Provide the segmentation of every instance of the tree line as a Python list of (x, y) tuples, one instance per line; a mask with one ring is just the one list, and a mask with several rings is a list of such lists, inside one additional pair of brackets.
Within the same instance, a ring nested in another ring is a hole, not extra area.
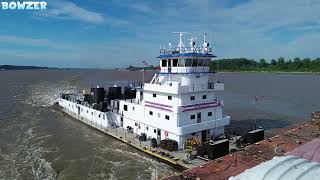
[(240, 58), (224, 59), (216, 60), (212, 61), (210, 65), (210, 69), (214, 71), (272, 71), (295, 72), (320, 72), (320, 58), (313, 59), (307, 58), (302, 59), (298, 58), (297, 58), (286, 60), (282, 57), (281, 57), (276, 60), (277, 59), (271, 59), (269, 62), (265, 59), (260, 59), (260, 61), (256, 61), (252, 59)]

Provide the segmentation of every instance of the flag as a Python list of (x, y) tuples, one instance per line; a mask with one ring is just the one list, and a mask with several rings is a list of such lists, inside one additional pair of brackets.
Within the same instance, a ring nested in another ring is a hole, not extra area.
[(144, 60), (143, 59), (142, 63), (144, 66), (148, 66), (148, 63)]
[(219, 100), (218, 102), (218, 106), (219, 105), (223, 108), (224, 108), (224, 104), (223, 101)]

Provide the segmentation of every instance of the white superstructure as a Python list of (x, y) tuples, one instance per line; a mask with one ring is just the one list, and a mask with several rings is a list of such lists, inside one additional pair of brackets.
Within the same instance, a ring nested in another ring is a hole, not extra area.
[(195, 38), (190, 39), (190, 47), (185, 47), (182, 38), (183, 33), (180, 33), (180, 41), (177, 48), (165, 49), (160, 49), (160, 71), (156, 73), (150, 82), (145, 84), (136, 91), (136, 97), (133, 99), (124, 99), (112, 100), (107, 112), (98, 111), (83, 103), (72, 102), (62, 98), (59, 99), (59, 104), (63, 107), (66, 112), (70, 112), (81, 118), (85, 118), (99, 126), (104, 127), (117, 127), (126, 129), (130, 128), (135, 133), (140, 135), (144, 132), (149, 139), (154, 138), (158, 141), (169, 138), (178, 142), (179, 149), (183, 149), (187, 139), (194, 137), (204, 141), (208, 141), (224, 134), (224, 127), (230, 124), (230, 116), (223, 116), (223, 101), (215, 96), (216, 91), (224, 90), (224, 82), (213, 82), (214, 73), (209, 70), (210, 59), (216, 56), (211, 54), (211, 49), (208, 42), (204, 39), (202, 47), (196, 47)]

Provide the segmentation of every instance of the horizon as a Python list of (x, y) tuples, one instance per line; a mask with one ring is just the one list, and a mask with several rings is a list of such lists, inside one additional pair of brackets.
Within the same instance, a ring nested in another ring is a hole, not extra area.
[(291, 59), (296, 57), (313, 59), (319, 57), (317, 44), (320, 39), (320, 25), (318, 9), (320, 9), (320, 3), (312, 0), (303, 1), (295, 0), (284, 0), (280, 1), (272, 0), (266, 2), (255, 0), (217, 1), (193, 1), (189, 0), (173, 2), (169, 1), (113, 1), (103, 2), (94, 0), (84, 1), (47, 0), (47, 9), (42, 11), (35, 11), (1, 10), (0, 40), (1, 46), (0, 55), (1, 59), (0, 64), (6, 64), (24, 66), (40, 66), (62, 68), (100, 68), (104, 69), (123, 68), (130, 66), (142, 66), (141, 60), (146, 60), (149, 64), (158, 65), (159, 46), (168, 46), (169, 41), (176, 47), (179, 37), (171, 32), (178, 31), (185, 31), (190, 33), (185, 38), (185, 45), (189, 44), (187, 39), (193, 36), (198, 37), (197, 44), (202, 44), (202, 34), (207, 33), (215, 55), (220, 59), (241, 57), (258, 61), (263, 58), (268, 60), (280, 58)]

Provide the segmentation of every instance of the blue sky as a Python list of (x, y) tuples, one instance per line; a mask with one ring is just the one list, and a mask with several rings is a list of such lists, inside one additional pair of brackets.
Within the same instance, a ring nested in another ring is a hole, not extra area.
[(38, 65), (42, 66), (100, 68), (125, 67), (129, 65), (141, 65), (141, 60), (145, 60), (151, 64), (158, 64), (156, 57), (159, 53), (160, 45), (165, 46), (170, 42), (175, 45), (179, 39), (172, 31), (184, 31), (189, 32), (188, 36), (198, 37), (200, 43), (202, 43), (202, 34), (207, 32), (215, 54), (218, 58), (243, 57), (258, 59), (263, 58), (277, 58), (281, 56), (286, 58), (301, 57), (319, 57), (320, 49), (320, 0), (314, 0), (216, 0), (189, 0), (179, 1), (165, 0), (161, 1), (157, 0), (84, 0), (72, 1), (48, 0), (48, 9), (44, 11), (0, 11), (0, 64)]

